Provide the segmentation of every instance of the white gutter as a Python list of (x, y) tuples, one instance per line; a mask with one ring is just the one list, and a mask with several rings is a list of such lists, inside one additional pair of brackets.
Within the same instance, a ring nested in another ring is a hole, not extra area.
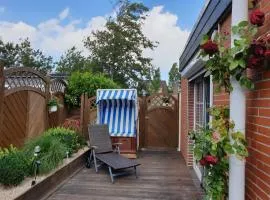
[[(233, 90), (230, 94), (230, 118), (235, 122), (235, 126), (234, 131), (240, 131), (245, 135), (246, 101), (245, 90), (241, 87), (239, 83), (233, 78), (231, 78), (231, 82)], [(245, 200), (245, 161), (239, 159), (234, 156), (230, 156), (229, 165), (229, 200)], [(248, 0), (232, 0), (232, 26), (237, 25), (241, 21), (245, 20), (246, 22), (248, 19)], [(233, 41), (235, 37), (232, 33), (231, 45), (233, 46)]]
[(184, 69), (181, 73), (181, 76), (186, 78), (189, 79), (197, 75), (199, 71), (200, 72), (203, 68), (204, 70), (205, 61), (203, 59), (199, 58), (196, 58), (192, 59), (189, 63)]

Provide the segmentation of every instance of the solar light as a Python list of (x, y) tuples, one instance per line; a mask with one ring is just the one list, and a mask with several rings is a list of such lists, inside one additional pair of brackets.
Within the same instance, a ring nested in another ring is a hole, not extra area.
[(142, 92), (142, 96), (146, 96), (147, 92), (143, 89)]
[(41, 149), (40, 146), (36, 146), (34, 149), (34, 156), (37, 157), (40, 152)]
[(35, 185), (36, 183), (36, 179), (39, 169), (41, 163), (38, 159), (37, 161), (37, 158), (41, 150), (40, 146), (36, 146), (34, 149), (34, 159), (33, 163), (34, 167), (34, 171), (35, 177), (31, 184), (31, 186)]

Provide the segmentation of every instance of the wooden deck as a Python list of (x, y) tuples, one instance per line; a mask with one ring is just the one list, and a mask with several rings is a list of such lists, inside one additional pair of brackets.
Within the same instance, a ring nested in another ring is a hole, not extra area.
[(138, 179), (136, 179), (134, 175), (120, 177), (116, 177), (114, 185), (111, 183), (107, 168), (102, 169), (96, 174), (93, 168), (89, 169), (83, 168), (80, 172), (70, 179), (61, 187), (50, 196), (47, 200), (122, 200), (141, 199), (148, 200), (152, 199), (169, 200), (197, 200), (201, 199), (198, 184), (198, 182), (194, 176), (192, 176), (191, 170), (186, 167), (183, 159), (178, 152), (141, 152), (139, 156), (138, 160), (142, 165), (138, 167)]

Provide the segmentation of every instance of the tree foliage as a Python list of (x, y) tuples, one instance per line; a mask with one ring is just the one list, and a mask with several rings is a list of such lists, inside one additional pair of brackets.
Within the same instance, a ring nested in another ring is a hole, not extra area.
[(88, 71), (92, 71), (93, 67), (94, 67), (92, 61), (88, 58), (82, 55), (82, 51), (77, 50), (75, 46), (73, 46), (73, 47), (69, 49), (62, 55), (60, 59), (57, 63), (56, 71), (63, 73), (67, 73), (70, 74), (73, 72), (79, 71), (82, 72)]
[(51, 71), (53, 67), (53, 60), (51, 56), (47, 56), (43, 54), (43, 52), (38, 49), (37, 50), (32, 48), (31, 44), (28, 38), (26, 39), (21, 41), (20, 43), (16, 44), (9, 42), (5, 43), (0, 38), (0, 56), (6, 68), (24, 66), (33, 68), (44, 73), (47, 73)]
[(172, 90), (173, 89), (173, 85), (178, 82), (181, 78), (178, 66), (177, 67), (177, 63), (174, 63), (171, 68), (169, 72), (169, 90)]
[(82, 94), (87, 93), (89, 97), (95, 96), (96, 94), (97, 89), (112, 89), (119, 88), (119, 87), (115, 82), (101, 74), (93, 74), (89, 72), (83, 72), (85, 73), (77, 72), (73, 72), (69, 78), (68, 82), (68, 86), (66, 96), (66, 102), (67, 102), (69, 106), (73, 106), (78, 107), (80, 104), (80, 98)]
[(147, 38), (142, 31), (142, 25), (145, 18), (145, 13), (149, 10), (141, 3), (132, 3), (127, 0), (119, 1), (119, 8), (116, 17), (109, 18), (105, 26), (106, 30), (100, 30), (92, 33), (84, 42), (85, 47), (90, 50), (93, 61), (100, 67), (95, 70), (109, 75), (114, 81), (128, 87), (140, 87), (139, 83), (143, 80), (150, 79), (150, 74), (152, 69), (151, 58), (143, 56), (143, 51), (147, 49), (153, 50), (155, 47), (155, 43)]
[(153, 77), (151, 81), (150, 88), (150, 94), (157, 93), (161, 86), (161, 77), (160, 68), (158, 68), (154, 70)]

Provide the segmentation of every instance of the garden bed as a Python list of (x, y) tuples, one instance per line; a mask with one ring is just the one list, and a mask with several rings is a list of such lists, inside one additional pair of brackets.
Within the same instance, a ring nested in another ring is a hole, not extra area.
[(43, 198), (49, 195), (59, 187), (60, 187), (62, 182), (69, 177), (70, 177), (80, 170), (84, 165), (85, 161), (85, 157), (90, 148), (84, 147), (77, 152), (73, 154), (71, 158), (64, 159), (63, 163), (55, 169), (48, 174), (40, 176), (38, 176), (36, 181), (36, 185), (31, 186), (31, 182), (35, 178), (31, 177), (26, 178), (21, 184), (15, 187), (5, 188), (7, 187), (0, 186), (0, 200), (9, 200), (14, 199), (18, 200), (35, 199), (35, 200)]

